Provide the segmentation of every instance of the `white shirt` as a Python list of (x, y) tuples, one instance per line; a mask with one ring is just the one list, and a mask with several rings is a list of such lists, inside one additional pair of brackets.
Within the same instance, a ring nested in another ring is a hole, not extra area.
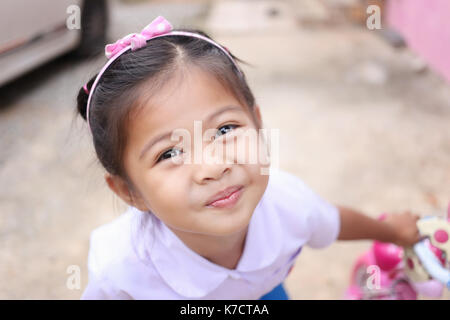
[(91, 233), (88, 261), (89, 281), (81, 299), (242, 299), (255, 300), (269, 292), (284, 280), (294, 263), (295, 259), (304, 245), (314, 248), (323, 248), (337, 240), (340, 228), (339, 210), (325, 201), (312, 191), (297, 177), (281, 170), (271, 170), (267, 187), (251, 218), (243, 253), (236, 269), (231, 270), (209, 261), (188, 247), (160, 220), (152, 214), (140, 211), (133, 207), (110, 223), (100, 226)]

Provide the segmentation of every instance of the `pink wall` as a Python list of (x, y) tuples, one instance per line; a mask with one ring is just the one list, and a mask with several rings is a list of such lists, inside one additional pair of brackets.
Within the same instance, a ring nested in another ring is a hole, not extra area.
[(386, 16), (388, 25), (402, 34), (409, 47), (416, 52), (428, 62), (429, 66), (450, 81), (450, 0), (389, 0), (386, 9)]

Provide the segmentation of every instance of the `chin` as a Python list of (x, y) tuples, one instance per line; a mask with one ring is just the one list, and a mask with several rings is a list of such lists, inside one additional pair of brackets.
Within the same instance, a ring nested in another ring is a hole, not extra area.
[(234, 235), (244, 231), (248, 224), (247, 225), (243, 225), (235, 226), (227, 228), (224, 228), (213, 230), (210, 229), (209, 234), (214, 236), (221, 237), (226, 237)]
[(220, 218), (214, 222), (214, 226), (211, 226), (209, 230), (217, 236), (230, 236), (237, 233), (241, 232), (247, 228), (250, 222), (253, 212), (248, 210), (247, 208), (242, 208), (236, 212), (232, 213), (228, 212), (223, 212)]

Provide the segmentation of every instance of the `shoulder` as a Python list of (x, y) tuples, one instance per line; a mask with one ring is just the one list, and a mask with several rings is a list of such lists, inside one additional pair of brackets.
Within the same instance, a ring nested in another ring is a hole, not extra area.
[[(324, 246), (336, 238), (339, 227), (339, 216), (337, 208), (325, 200), (304, 183), (302, 179), (295, 175), (280, 169), (274, 169), (270, 174), (268, 185), (261, 202), (260, 208), (267, 212), (264, 216), (268, 219), (273, 219), (274, 212), (278, 216), (283, 233), (286, 237), (291, 236), (295, 239), (309, 242), (310, 245), (316, 247)], [(323, 236), (327, 233), (330, 235), (329, 239)]]
[(311, 206), (314, 206), (319, 199), (313, 190), (306, 185), (302, 179), (295, 175), (286, 171), (279, 169), (274, 169), (270, 174), (267, 188), (264, 197), (281, 204), (283, 202), (285, 207), (294, 205), (295, 209), (302, 209), (303, 211)]
[[(96, 299), (137, 299), (143, 297), (147, 299), (153, 299), (166, 290), (151, 262), (145, 256), (152, 244), (151, 229), (147, 229), (152, 222), (148, 214), (130, 206), (127, 211), (112, 221), (98, 227), (91, 232), (88, 260), (89, 282), (84, 296)], [(143, 229), (145, 225), (145, 233)]]
[(98, 227), (91, 232), (89, 243), (88, 268), (90, 274), (99, 279), (117, 282), (121, 280), (127, 269), (131, 272), (133, 268), (139, 268), (143, 260), (142, 254), (147, 247), (143, 248), (142, 236), (146, 236), (145, 240), (150, 246), (152, 239), (151, 234), (140, 232), (144, 223), (151, 223), (151, 219), (148, 219), (147, 214), (133, 207), (129, 207), (128, 210), (110, 222)]
[(130, 253), (131, 245), (131, 230), (138, 217), (134, 216), (137, 212), (130, 207), (127, 211), (110, 222), (100, 226), (93, 230), (90, 235), (89, 266), (98, 271), (105, 269), (106, 266), (116, 263), (123, 259)]

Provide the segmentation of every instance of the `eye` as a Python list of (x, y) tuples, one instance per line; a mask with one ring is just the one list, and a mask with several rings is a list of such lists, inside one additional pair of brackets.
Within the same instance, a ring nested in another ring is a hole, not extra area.
[(183, 152), (181, 149), (175, 148), (171, 148), (160, 155), (157, 160), (157, 163), (163, 160), (165, 160), (179, 155)]
[(238, 125), (230, 124), (226, 124), (228, 125), (221, 126), (218, 130), (215, 136), (215, 138), (217, 138), (222, 135), (225, 134), (230, 131), (238, 127)]

